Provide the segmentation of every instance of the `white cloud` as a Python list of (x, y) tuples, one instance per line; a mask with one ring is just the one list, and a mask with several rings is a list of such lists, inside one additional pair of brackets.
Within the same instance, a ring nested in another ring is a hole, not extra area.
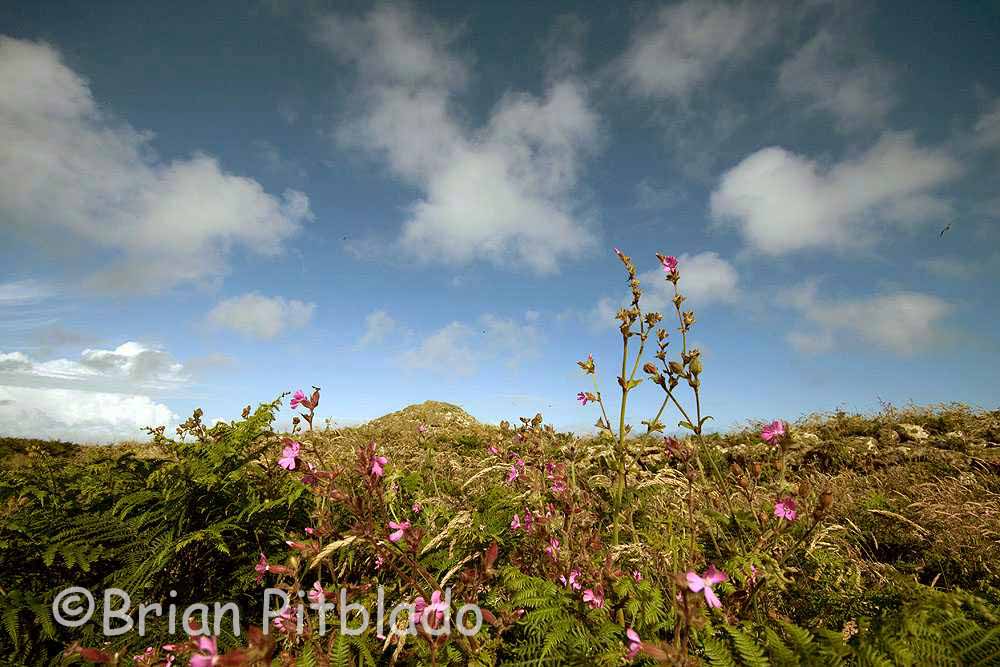
[(453, 322), (423, 339), (417, 347), (406, 352), (402, 358), (403, 365), (413, 369), (429, 370), (442, 375), (452, 375), (466, 377), (473, 375), (478, 369), (478, 362), (476, 354), (470, 344), (473, 338), (473, 330), (468, 326), (459, 322)]
[(776, 5), (751, 2), (731, 2), (724, 0), (688, 0), (661, 8), (652, 20), (644, 23), (635, 31), (622, 61), (625, 80), (634, 94), (654, 98), (683, 100), (725, 68), (728, 64), (746, 60), (775, 36), (777, 23)]
[(287, 300), (281, 297), (266, 297), (256, 293), (249, 293), (240, 296), (221, 301), (207, 314), (206, 321), (213, 328), (231, 330), (248, 337), (271, 341), (283, 332), (304, 328), (311, 320), (315, 310), (315, 304), (294, 300)]
[(974, 127), (974, 135), (976, 143), (980, 148), (987, 149), (1000, 149), (1000, 97), (993, 102), (991, 109), (982, 115), (977, 121)]
[(56, 358), (44, 361), (35, 360), (21, 352), (0, 353), (0, 383), (10, 385), (83, 387), (113, 391), (164, 390), (181, 386), (190, 381), (185, 368), (164, 350), (129, 341), (112, 350), (86, 349), (81, 352), (79, 359)]
[(816, 284), (809, 284), (785, 292), (778, 301), (798, 311), (813, 328), (807, 330), (795, 329), (788, 334), (788, 341), (800, 351), (810, 353), (828, 351), (846, 342), (843, 338), (844, 334), (901, 355), (909, 355), (940, 340), (942, 333), (941, 327), (953, 309), (949, 303), (933, 295), (904, 291), (877, 295), (858, 299), (826, 300), (818, 298)]
[[(714, 252), (708, 251), (693, 255), (684, 254), (678, 257), (678, 268), (681, 276), (680, 291), (688, 300), (685, 307), (699, 308), (714, 302), (730, 303), (736, 300), (739, 292), (737, 272), (731, 264)], [(649, 310), (657, 310), (668, 316), (672, 311), (673, 285), (666, 280), (661, 266), (640, 274), (640, 280), (644, 291), (642, 304)]]
[(266, 193), (255, 180), (226, 173), (214, 158), (203, 154), (166, 163), (155, 156), (150, 145), (152, 135), (116, 122), (94, 99), (88, 83), (63, 63), (58, 52), (50, 45), (0, 36), (0, 165), (0, 213), (13, 224), (31, 229), (32, 237), (63, 249), (73, 247), (66, 238), (80, 239), (81, 255), (92, 255), (92, 247), (107, 250), (114, 258), (112, 264), (88, 280), (90, 286), (109, 291), (154, 291), (185, 282), (219, 278), (227, 272), (229, 251), (237, 247), (269, 257), (282, 251), (282, 243), (312, 216), (305, 194), (287, 189), (280, 200)]
[(33, 280), (24, 280), (0, 283), (0, 306), (9, 306), (20, 305), (37, 302), (53, 295), (53, 290), (48, 286)]
[(873, 242), (879, 238), (878, 227), (902, 221), (927, 220), (946, 211), (946, 204), (932, 193), (961, 174), (960, 164), (945, 150), (918, 147), (910, 133), (885, 133), (873, 147), (859, 156), (826, 166), (778, 147), (765, 148), (751, 155), (723, 175), (711, 198), (711, 212), (714, 219), (734, 221), (750, 246), (762, 253), (777, 255), (810, 248), (849, 247)]
[(526, 94), (509, 93), (499, 101), (483, 128), (473, 129), (453, 107), (456, 94), (462, 90), (470, 75), (465, 58), (451, 53), (456, 33), (416, 15), (410, 7), (382, 4), (361, 20), (329, 15), (321, 21), (315, 37), (343, 61), (358, 65), (361, 107), (350, 120), (339, 125), (336, 135), (342, 144), (367, 150), (384, 158), (393, 172), (421, 189), (421, 198), (412, 204), (399, 241), (400, 249), (423, 260), (464, 264), (483, 259), (502, 267), (512, 262), (542, 273), (556, 270), (562, 260), (579, 256), (594, 244), (593, 235), (582, 221), (574, 197), (585, 158), (599, 146), (598, 117), (591, 107), (585, 87), (571, 77), (552, 81), (542, 99)]
[(502, 360), (510, 367), (515, 367), (522, 362), (538, 357), (542, 336), (537, 324), (539, 318), (526, 315), (524, 323), (511, 318), (503, 318), (490, 314), (484, 314), (474, 323), (453, 322), (431, 334), (401, 356), (401, 364), (407, 368), (429, 370), (442, 375), (471, 376), (477, 372), (481, 364), (495, 360)]
[(142, 429), (147, 426), (169, 426), (177, 422), (177, 416), (165, 405), (153, 401), (148, 396), (83, 391), (70, 389), (34, 388), (0, 385), (0, 433), (7, 436), (70, 440), (78, 442), (106, 442), (125, 439), (144, 439)]
[(845, 41), (829, 29), (822, 29), (782, 64), (779, 79), (779, 91), (791, 100), (810, 100), (812, 109), (829, 113), (835, 117), (841, 130), (852, 130), (864, 127), (880, 127), (898, 100), (895, 91), (895, 75), (892, 68), (878, 60), (864, 49), (851, 49)]
[(396, 326), (396, 321), (384, 310), (376, 310), (365, 317), (365, 331), (357, 343), (358, 348), (364, 348), (383, 342)]

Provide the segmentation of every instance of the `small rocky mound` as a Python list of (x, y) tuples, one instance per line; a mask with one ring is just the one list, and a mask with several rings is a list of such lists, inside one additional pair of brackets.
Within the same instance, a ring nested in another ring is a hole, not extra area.
[(409, 430), (416, 429), (421, 423), (433, 428), (449, 428), (462, 429), (480, 425), (478, 421), (458, 406), (448, 403), (436, 401), (426, 401), (422, 403), (410, 405), (400, 410), (372, 420), (367, 425), (382, 430)]

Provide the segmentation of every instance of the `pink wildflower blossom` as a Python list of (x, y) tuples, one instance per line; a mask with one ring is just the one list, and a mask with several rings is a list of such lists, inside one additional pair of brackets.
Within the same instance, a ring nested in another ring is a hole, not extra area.
[(779, 518), (789, 521), (794, 521), (797, 516), (795, 500), (790, 497), (787, 497), (777, 502), (774, 507), (774, 515)]
[(599, 590), (595, 592), (593, 589), (587, 589), (583, 591), (582, 600), (592, 608), (602, 608), (604, 603), (604, 598), (603, 593)]
[(560, 543), (558, 539), (554, 537), (550, 537), (549, 541), (549, 545), (545, 548), (545, 553), (555, 560), (558, 558), (558, 551)]
[(637, 633), (633, 628), (628, 628), (626, 634), (629, 641), (627, 658), (632, 661), (642, 648), (642, 644), (641, 639)]
[(584, 406), (589, 402), (589, 398), (585, 392), (579, 392), (577, 396), (577, 400)]
[(413, 512), (419, 514), (422, 510), (422, 506), (419, 502), (415, 502), (412, 506), (412, 510)]
[(255, 571), (257, 572), (257, 581), (259, 582), (263, 580), (263, 577), (266, 572), (269, 571), (269, 565), (265, 555), (261, 552), (259, 560), (255, 567)]
[(678, 261), (675, 256), (667, 256), (660, 259), (664, 271), (668, 274), (672, 274), (677, 271)]
[(278, 465), (287, 470), (293, 470), (296, 466), (296, 461), (300, 451), (301, 445), (296, 441), (286, 439), (281, 458), (279, 458)]
[(217, 645), (215, 637), (208, 637), (202, 636), (197, 639), (196, 645), (199, 652), (191, 657), (191, 667), (211, 667), (219, 662)]
[(405, 535), (406, 531), (410, 529), (411, 525), (409, 521), (398, 522), (390, 521), (388, 526), (394, 531), (389, 536), (389, 540), (394, 543), (400, 541)]
[(425, 614), (434, 613), (434, 617), (429, 619), (428, 625), (435, 628), (443, 619), (447, 606), (442, 599), (442, 594), (440, 590), (437, 590), (432, 593), (430, 604), (427, 603), (422, 596), (418, 596), (413, 603), (414, 612), (417, 617), (422, 619)]
[(517, 458), (513, 464), (512, 464), (509, 472), (507, 478), (508, 483), (515, 481), (525, 469), (526, 464), (523, 459)]
[(779, 441), (781, 437), (785, 435), (785, 430), (783, 422), (776, 420), (764, 427), (761, 433), (761, 439), (770, 444), (775, 444)]
[(636, 583), (640, 582), (643, 580), (643, 576), (639, 570), (634, 570), (632, 573), (632, 577)]
[(426, 424), (421, 423), (418, 427), (418, 429), (417, 429), (420, 434), (424, 434), (428, 432), (429, 428)]
[(569, 575), (568, 579), (563, 575), (560, 576), (560, 581), (565, 587), (569, 587), (573, 590), (579, 590), (583, 587), (577, 580), (580, 574), (579, 570), (572, 570)]
[(325, 592), (319, 582), (320, 581), (316, 581), (311, 589), (308, 593), (308, 598), (313, 604), (318, 604), (325, 599)]
[(287, 606), (273, 622), (275, 627), (282, 631), (291, 631), (295, 626), (291, 605)]
[(373, 455), (371, 462), (371, 475), (377, 479), (383, 476), (384, 472), (384, 467), (388, 461), (387, 457), (375, 455)]
[(696, 593), (703, 590), (707, 604), (713, 608), (721, 608), (721, 602), (713, 590), (714, 585), (728, 580), (728, 575), (721, 571), (716, 569), (713, 563), (707, 570), (703, 576), (699, 576), (695, 571), (690, 571), (686, 574), (689, 590)]
[(510, 526), (512, 530), (518, 530), (522, 528), (522, 526), (519, 515), (515, 514), (511, 522)]
[(306, 534), (310, 535), (314, 535), (315, 531), (315, 529), (311, 527), (307, 527), (304, 529)]
[(301, 389), (294, 392), (293, 396), (290, 402), (290, 406), (293, 410), (298, 408), (303, 402), (307, 400), (305, 393)]

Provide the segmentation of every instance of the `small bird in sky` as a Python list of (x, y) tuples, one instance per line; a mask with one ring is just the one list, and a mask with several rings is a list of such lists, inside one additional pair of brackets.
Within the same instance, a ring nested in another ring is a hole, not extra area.
[(950, 230), (951, 229), (951, 225), (950, 223), (944, 227), (939, 234), (939, 238), (943, 237), (943, 236), (945, 232)]

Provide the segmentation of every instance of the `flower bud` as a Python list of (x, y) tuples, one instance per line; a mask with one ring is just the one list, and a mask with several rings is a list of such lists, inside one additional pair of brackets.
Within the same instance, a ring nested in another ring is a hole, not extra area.
[(802, 480), (799, 485), (798, 490), (798, 495), (804, 498), (804, 497), (808, 496), (811, 491), (811, 485), (808, 480)]
[(832, 491), (828, 490), (824, 490), (820, 497), (820, 507), (824, 510), (828, 510), (832, 506), (833, 502), (833, 496)]
[(686, 374), (683, 367), (679, 362), (675, 361), (671, 361), (667, 364), (670, 370), (673, 374), (682, 376)]
[(653, 375), (657, 375), (658, 371), (657, 367), (651, 362), (646, 362), (643, 366), (643, 371), (648, 374)]
[(731, 474), (735, 477), (739, 477), (742, 471), (740, 467), (735, 463), (730, 464), (730, 470)]
[(749, 488), (749, 483), (746, 477), (740, 476), (737, 481), (738, 485), (745, 490)]
[(773, 461), (774, 468), (779, 472), (783, 471), (785, 466), (783, 458), (778, 458)]
[(754, 462), (752, 466), (753, 473), (755, 478), (759, 478), (761, 474), (762, 470), (762, 465), (758, 462)]
[(690, 361), (689, 367), (692, 373), (696, 374), (700, 374), (703, 370), (703, 366), (701, 361), (700, 356), (696, 356)]

